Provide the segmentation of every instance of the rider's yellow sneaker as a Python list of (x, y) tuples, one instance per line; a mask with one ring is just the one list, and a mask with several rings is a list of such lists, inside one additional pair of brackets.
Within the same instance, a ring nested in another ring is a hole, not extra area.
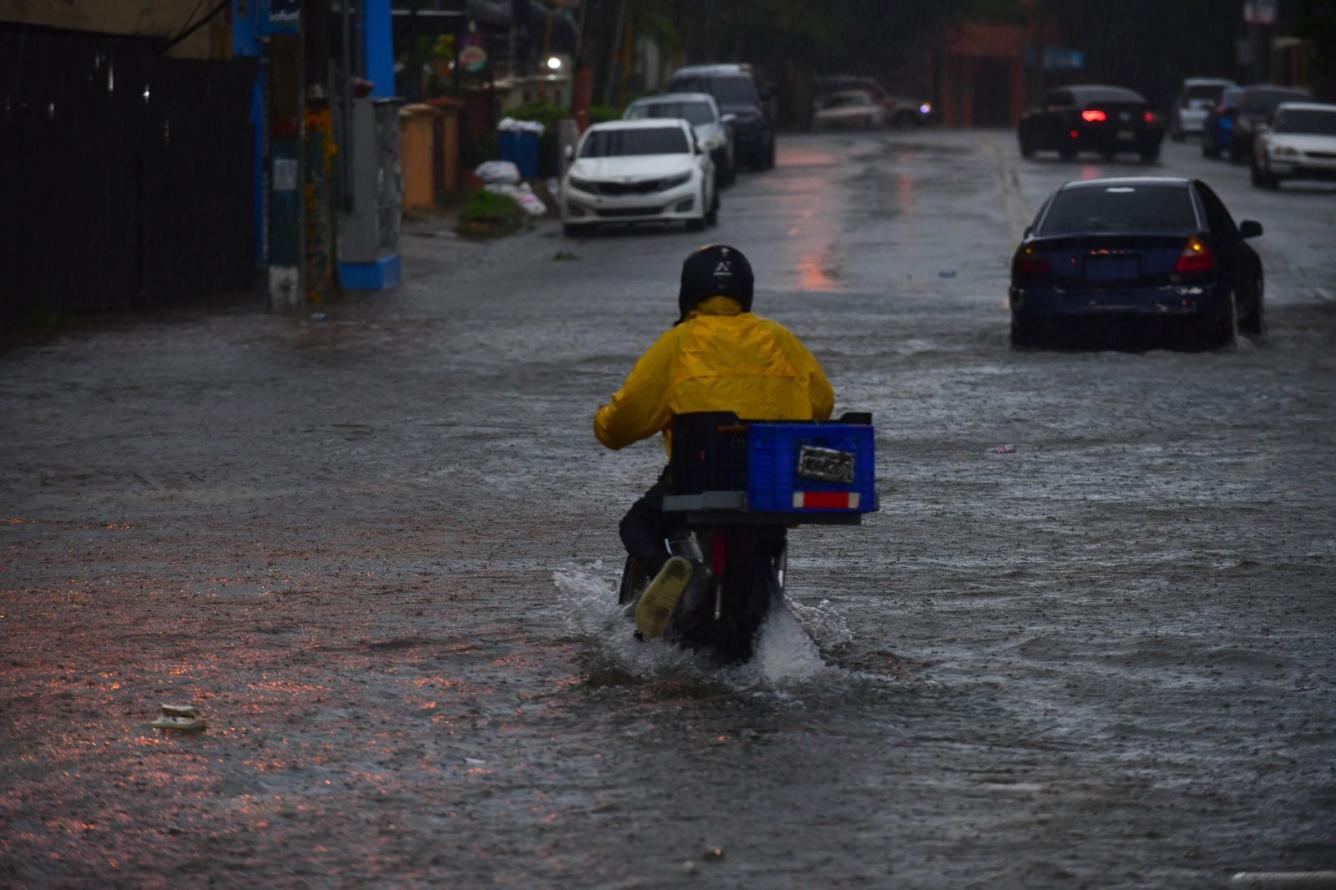
[(693, 565), (687, 558), (676, 556), (669, 559), (644, 592), (636, 608), (635, 617), (637, 628), (643, 636), (651, 638), (661, 636), (667, 628), (674, 609), (682, 594), (690, 582), (693, 574)]

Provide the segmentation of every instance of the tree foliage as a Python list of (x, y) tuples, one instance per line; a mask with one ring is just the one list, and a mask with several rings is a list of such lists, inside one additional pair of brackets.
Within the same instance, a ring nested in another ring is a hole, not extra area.
[[(1042, 27), (1043, 43), (1080, 50), (1088, 61), (1084, 71), (1045, 73), (1048, 83), (1074, 79), (1113, 82), (1136, 88), (1158, 103), (1167, 100), (1183, 76), (1237, 74), (1235, 44), (1243, 35), (1242, 4), (1205, 0), (1124, 0), (1112, 5), (1103, 0), (771, 0), (594, 0), (591, 11), (603, 48), (595, 64), (606, 62), (607, 43), (616, 31), (610, 22), (622, 14), (624, 26), (651, 29), (678, 62), (693, 63), (712, 61), (748, 61), (781, 91), (800, 78), (817, 74), (853, 74), (877, 77), (892, 91), (930, 93), (936, 85), (934, 67), (946, 30), (963, 22), (1011, 23)], [(1325, 11), (1336, 5), (1336, 0), (1303, 0), (1308, 6)]]

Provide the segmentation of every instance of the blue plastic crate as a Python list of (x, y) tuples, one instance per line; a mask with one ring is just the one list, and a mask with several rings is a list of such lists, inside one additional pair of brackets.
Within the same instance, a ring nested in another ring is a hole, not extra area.
[[(748, 473), (747, 504), (750, 511), (797, 513), (864, 513), (878, 510), (875, 477), (875, 430), (871, 425), (839, 423), (776, 423), (750, 423), (748, 431)], [(813, 471), (829, 458), (835, 467), (841, 467), (847, 459), (838, 455), (852, 455), (852, 478), (849, 482), (813, 477)], [(805, 450), (807, 467), (799, 469)]]

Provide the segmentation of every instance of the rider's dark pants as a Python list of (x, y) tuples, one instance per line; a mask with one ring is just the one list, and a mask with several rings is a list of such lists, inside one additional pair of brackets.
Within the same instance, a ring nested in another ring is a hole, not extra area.
[(682, 523), (676, 514), (665, 514), (662, 509), (663, 496), (671, 490), (669, 471), (666, 467), (656, 482), (631, 507), (620, 523), (620, 535), (629, 555), (637, 561), (648, 577), (652, 578), (657, 574), (669, 557), (665, 542)]

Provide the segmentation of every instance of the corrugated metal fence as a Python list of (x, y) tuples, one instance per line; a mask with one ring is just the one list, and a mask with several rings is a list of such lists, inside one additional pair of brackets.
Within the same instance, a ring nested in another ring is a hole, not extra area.
[(147, 41), (0, 26), (0, 302), (0, 323), (12, 323), (34, 313), (76, 313), (189, 304), (214, 295), (250, 293), (255, 272), (254, 143), (250, 114), (254, 61), (186, 61), (163, 58)]

